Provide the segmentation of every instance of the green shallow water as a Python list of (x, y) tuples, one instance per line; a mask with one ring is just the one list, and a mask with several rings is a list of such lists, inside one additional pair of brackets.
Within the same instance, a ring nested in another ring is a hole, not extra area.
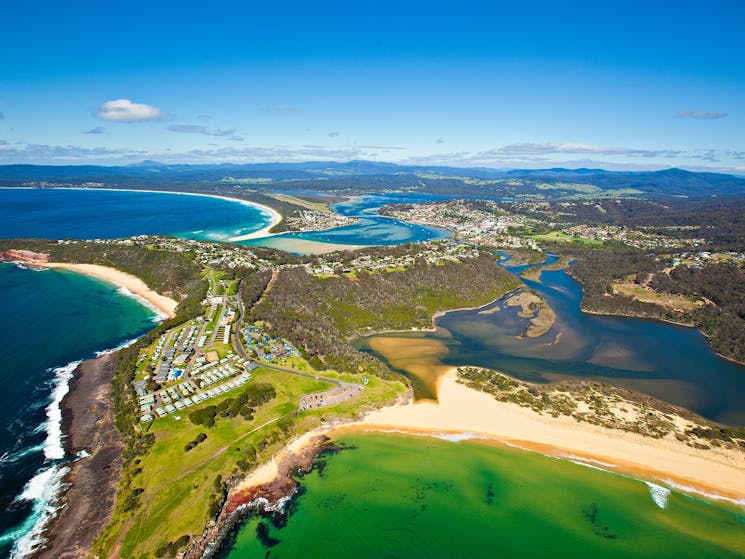
[(228, 559), (321, 557), (326, 558), (400, 558), (481, 557), (664, 558), (745, 557), (745, 515), (742, 510), (672, 492), (664, 509), (656, 505), (645, 482), (538, 454), (471, 441), (454, 442), (431, 438), (368, 433), (342, 436), (339, 440), (355, 447), (324, 458), (323, 474), (314, 471), (303, 479), (304, 493), (297, 499), (295, 512), (283, 529), (270, 528), (269, 535), (280, 542), (269, 548), (256, 538), (258, 523), (271, 524), (266, 520), (252, 519), (241, 528)]

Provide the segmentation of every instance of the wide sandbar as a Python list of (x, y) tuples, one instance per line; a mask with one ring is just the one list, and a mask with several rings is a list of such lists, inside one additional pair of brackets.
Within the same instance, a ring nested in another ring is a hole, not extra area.
[(277, 249), (295, 254), (306, 255), (318, 255), (341, 251), (362, 249), (369, 245), (354, 245), (346, 244), (328, 243), (289, 237), (267, 237), (260, 240), (259, 244), (264, 247)]

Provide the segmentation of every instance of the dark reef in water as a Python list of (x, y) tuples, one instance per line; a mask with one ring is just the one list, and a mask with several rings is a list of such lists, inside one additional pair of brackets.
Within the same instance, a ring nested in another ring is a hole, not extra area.
[(251, 519), (257, 517), (263, 519), (257, 526), (257, 537), (264, 547), (268, 548), (266, 557), (270, 557), (270, 549), (281, 542), (270, 535), (270, 525), (276, 529), (283, 529), (297, 509), (298, 498), (304, 494), (305, 490), (301, 482), (304, 477), (315, 470), (323, 477), (327, 463), (325, 457), (354, 448), (354, 446), (331, 441), (326, 436), (319, 436), (313, 442), (296, 453), (289, 456), (278, 465), (279, 475), (276, 479), (268, 483), (229, 494), (213, 528), (206, 530), (201, 540), (193, 544), (186, 552), (185, 559), (200, 558), (225, 559), (233, 547), (241, 527)]

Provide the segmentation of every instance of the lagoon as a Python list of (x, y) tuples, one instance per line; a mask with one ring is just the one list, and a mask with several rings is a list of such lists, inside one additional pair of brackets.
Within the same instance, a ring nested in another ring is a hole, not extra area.
[[(395, 333), (382, 335), (401, 339), (422, 338), (439, 345), (437, 363), (432, 362), (433, 346), (427, 345), (422, 357), (429, 367), (438, 365), (433, 378), (411, 374), (418, 398), (436, 398), (435, 380), (443, 366), (479, 366), (496, 370), (525, 381), (543, 383), (567, 380), (593, 380), (631, 389), (692, 410), (709, 419), (733, 425), (745, 426), (745, 368), (717, 356), (709, 347), (703, 335), (695, 329), (651, 320), (590, 315), (580, 310), (582, 291), (581, 285), (563, 270), (542, 271), (539, 281), (526, 280), (526, 284), (540, 294), (556, 312), (556, 322), (546, 334), (537, 338), (520, 337), (527, 320), (519, 317), (517, 307), (504, 307), (504, 299), (482, 309), (449, 312), (437, 319), (435, 333)], [(362, 339), (357, 346), (374, 353), (368, 340)], [(385, 360), (387, 355), (376, 353)], [(417, 356), (407, 355), (409, 361)]]

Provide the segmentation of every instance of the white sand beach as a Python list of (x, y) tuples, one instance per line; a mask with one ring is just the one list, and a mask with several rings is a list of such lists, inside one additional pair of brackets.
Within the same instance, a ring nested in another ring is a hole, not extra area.
[(695, 449), (673, 438), (655, 439), (636, 434), (580, 422), (568, 416), (553, 417), (542, 415), (516, 404), (497, 401), (488, 395), (458, 383), (454, 367), (441, 380), (438, 393), (439, 401), (408, 402), (379, 409), (368, 414), (361, 420), (340, 425), (320, 428), (295, 439), (273, 459), (250, 474), (240, 485), (241, 490), (267, 483), (277, 475), (277, 463), (289, 453), (295, 452), (320, 434), (331, 436), (357, 430), (439, 436), (463, 436), (517, 447), (556, 457), (580, 461), (641, 479), (661, 482), (691, 493), (696, 493), (745, 505), (745, 458), (739, 451), (721, 448), (707, 450)]

